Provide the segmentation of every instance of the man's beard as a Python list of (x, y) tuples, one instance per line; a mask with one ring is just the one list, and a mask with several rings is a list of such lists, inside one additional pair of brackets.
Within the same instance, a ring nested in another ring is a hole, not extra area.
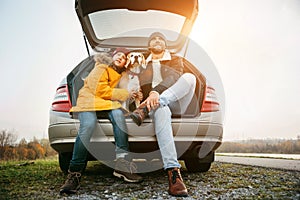
[(149, 50), (155, 54), (159, 54), (163, 52), (164, 50), (165, 49), (161, 48), (150, 47)]

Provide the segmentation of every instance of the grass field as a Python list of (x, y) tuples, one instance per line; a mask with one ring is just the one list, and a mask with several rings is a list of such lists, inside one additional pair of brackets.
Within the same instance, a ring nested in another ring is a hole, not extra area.
[[(53, 159), (41, 160), (37, 160), (32, 163), (24, 161), (17, 161), (1, 162), (0, 169), (1, 173), (0, 182), (0, 199), (33, 199), (36, 197), (42, 199), (43, 192), (47, 193), (50, 189), (50, 192), (60, 185), (63, 181), (64, 177), (58, 166), (58, 161), (54, 157)], [(27, 165), (24, 163), (28, 163)]]

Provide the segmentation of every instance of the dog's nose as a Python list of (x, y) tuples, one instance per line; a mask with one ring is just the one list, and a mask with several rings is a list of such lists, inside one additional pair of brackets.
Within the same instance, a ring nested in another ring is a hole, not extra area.
[(135, 62), (138, 62), (138, 56), (137, 55), (135, 56), (134, 57)]

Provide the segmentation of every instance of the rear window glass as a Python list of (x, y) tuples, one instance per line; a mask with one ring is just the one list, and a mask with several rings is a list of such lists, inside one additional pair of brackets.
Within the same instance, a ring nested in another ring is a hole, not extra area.
[(168, 39), (175, 41), (180, 33), (185, 21), (185, 17), (172, 13), (161, 11), (130, 11), (126, 9), (117, 9), (115, 10), (109, 10), (92, 13), (88, 15), (89, 18), (96, 37), (101, 40), (117, 37), (138, 36), (144, 37), (148, 37), (154, 30), (161, 30), (172, 31), (173, 35), (168, 34)]

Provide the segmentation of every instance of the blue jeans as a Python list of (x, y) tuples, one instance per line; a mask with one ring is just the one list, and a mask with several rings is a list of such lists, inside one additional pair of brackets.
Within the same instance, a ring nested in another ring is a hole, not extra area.
[[(72, 158), (70, 162), (70, 166), (69, 167), (70, 171), (75, 172), (82, 171), (85, 165), (89, 147), (90, 140), (98, 124), (97, 120), (97, 116), (95, 110), (90, 112), (79, 112), (78, 117), (80, 122), (80, 126), (78, 132), (74, 145)], [(107, 112), (107, 115), (113, 126), (113, 129), (116, 147), (116, 153), (118, 158), (118, 154), (126, 155), (129, 149), (128, 138), (128, 134), (127, 127), (123, 113), (119, 108), (114, 110), (106, 111), (100, 111), (103, 112)]]
[(172, 168), (176, 167), (180, 168), (181, 166), (177, 159), (177, 154), (174, 141), (171, 120), (172, 113), (180, 114), (184, 113), (191, 101), (194, 94), (195, 89), (196, 85), (196, 79), (194, 75), (190, 73), (185, 73), (178, 79), (176, 83), (166, 90), (160, 95), (160, 106), (155, 110), (150, 112), (150, 117), (154, 120), (155, 131), (158, 143), (162, 157), (164, 166), (164, 169)]

